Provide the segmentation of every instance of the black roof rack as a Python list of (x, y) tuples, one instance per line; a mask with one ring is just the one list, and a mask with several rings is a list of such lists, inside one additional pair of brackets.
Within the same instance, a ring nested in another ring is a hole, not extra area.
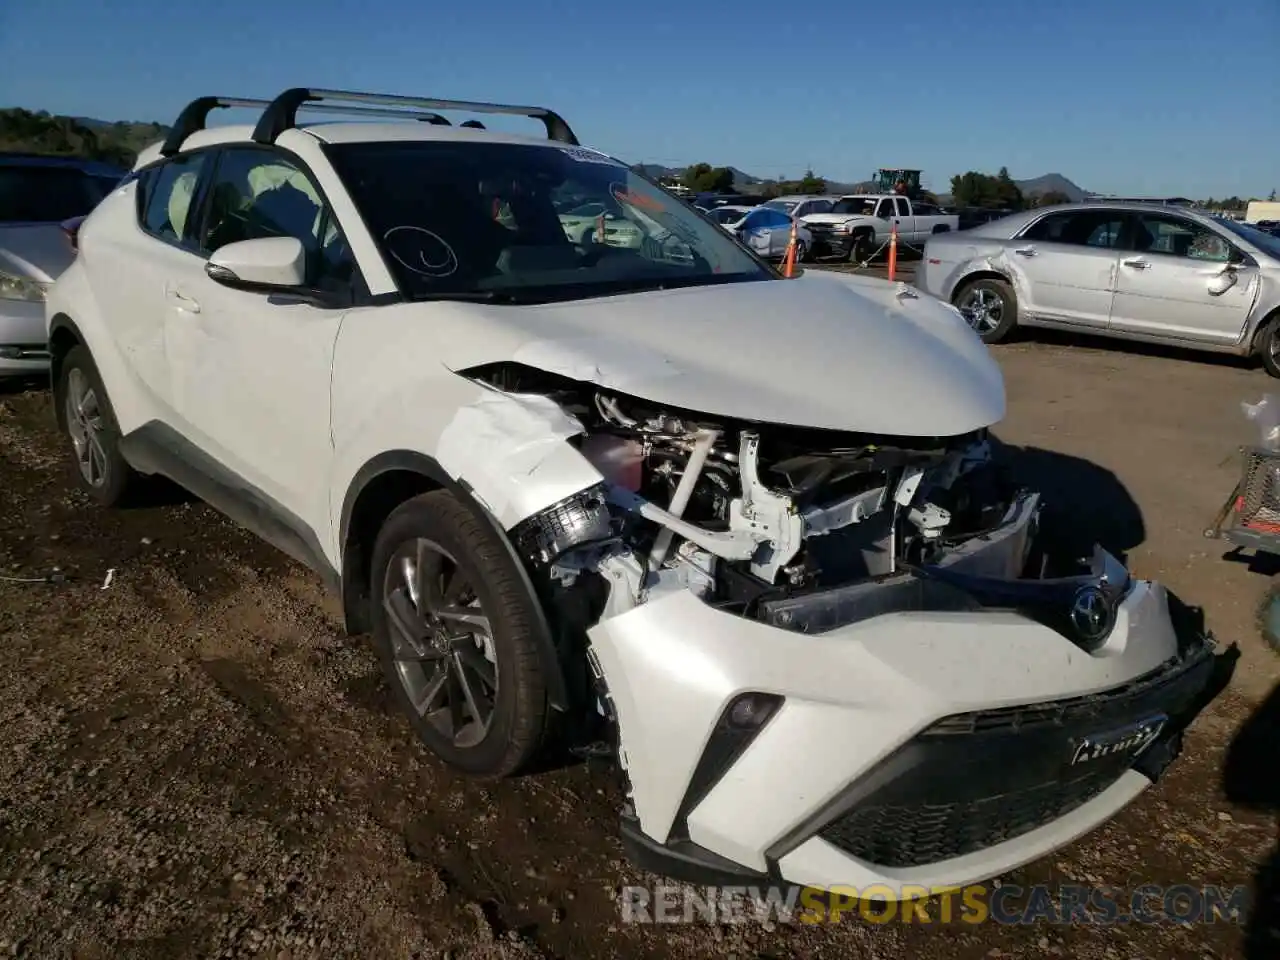
[[(206, 127), (208, 116), (215, 109), (238, 108), (260, 108), (265, 110), (273, 106), (273, 100), (234, 98), (208, 96), (195, 99), (183, 109), (164, 141), (160, 152), (162, 156), (171, 156), (177, 153), (188, 137)], [(387, 117), (416, 120), (438, 125), (451, 125), (447, 118), (435, 113), (421, 113), (412, 111), (357, 107), (332, 104), (306, 103), (304, 107), (331, 113)]]
[[(504, 105), (478, 102), (456, 101), (322, 89), (292, 88), (281, 93), (266, 108), (253, 133), (253, 140), (262, 143), (272, 143), (283, 131), (295, 127), (297, 109), (319, 102), (333, 101), (389, 107), (414, 108), (522, 116), (543, 121), (549, 139), (576, 146), (579, 142), (565, 120), (553, 111), (539, 107)], [(341, 112), (375, 113), (365, 108), (344, 108)], [(413, 116), (401, 111), (389, 111), (396, 116)], [(326, 104), (319, 109), (334, 110), (332, 106)], [(388, 111), (378, 111), (383, 116)]]

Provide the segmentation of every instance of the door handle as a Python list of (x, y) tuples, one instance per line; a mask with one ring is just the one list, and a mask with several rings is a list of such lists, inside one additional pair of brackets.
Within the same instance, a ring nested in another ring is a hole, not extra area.
[(1123, 265), (1134, 269), (1143, 270), (1150, 268), (1150, 263), (1140, 258), (1129, 258), (1121, 261), (1122, 266)]
[(200, 313), (200, 305), (197, 301), (185, 295), (176, 289), (172, 288), (167, 288), (166, 292), (168, 300), (181, 310), (192, 314), (196, 314)]
[(1016, 248), (1013, 252), (1024, 257), (1033, 257), (1037, 255), (1037, 251), (1035, 247), (1031, 246), (1026, 247)]

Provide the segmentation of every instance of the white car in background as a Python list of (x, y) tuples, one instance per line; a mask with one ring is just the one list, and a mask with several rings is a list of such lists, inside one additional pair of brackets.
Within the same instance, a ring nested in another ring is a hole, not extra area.
[[(897, 283), (818, 270), (785, 280), (691, 208), (609, 156), (581, 147), (563, 119), (549, 110), (294, 88), (266, 104), (256, 125), (204, 127), (211, 107), (246, 103), (201, 97), (181, 113), (166, 141), (141, 153), (135, 175), (83, 221), (79, 255), (47, 295), (56, 413), (84, 492), (105, 506), (123, 500), (139, 474), (166, 474), (317, 572), (339, 597), (350, 634), (371, 634), (387, 680), (421, 743), (459, 770), (489, 778), (523, 770), (556, 741), (616, 759), (626, 796), (620, 824), (629, 854), (645, 868), (700, 883), (886, 886), (888, 895), (975, 883), (1046, 855), (1114, 816), (1171, 763), (1214, 667), (1211, 641), (1197, 624), (1175, 616), (1162, 586), (1134, 578), (1100, 547), (1086, 563), (1042, 534), (1039, 497), (1002, 471), (987, 430), (1006, 414), (1004, 382), (992, 354), (954, 308)], [(557, 220), (556, 193), (608, 205), (611, 196), (662, 229), (636, 249), (572, 243)], [(297, 110), (316, 101), (397, 107), (408, 122), (297, 123)], [(548, 138), (454, 126), (423, 110), (518, 114), (542, 121)]]
[(75, 229), (81, 219), (122, 180), (126, 172), (110, 165), (77, 159), (0, 151), (0, 378), (47, 373), (49, 359), (45, 326), (44, 301), (47, 289), (75, 258)]
[(755, 207), (725, 206), (716, 208), (706, 213), (728, 232), (736, 236), (756, 254), (765, 259), (779, 259), (785, 257), (791, 240), (794, 223), (797, 242), (797, 261), (807, 260), (812, 249), (812, 234), (804, 223), (773, 207), (763, 205)]
[[(558, 216), (568, 238), (575, 243), (584, 246), (596, 243), (627, 249), (639, 249), (646, 233), (637, 224), (613, 211), (602, 202), (584, 203)], [(603, 236), (599, 233), (603, 227)]]

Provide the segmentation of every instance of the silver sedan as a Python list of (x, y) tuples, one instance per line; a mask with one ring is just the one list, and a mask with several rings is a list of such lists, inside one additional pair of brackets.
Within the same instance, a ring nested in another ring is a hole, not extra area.
[(1243, 224), (1224, 220), (1185, 207), (1140, 203), (1090, 203), (1038, 208), (959, 232), (936, 235), (927, 241), (916, 284), (933, 296), (954, 304), (988, 344), (1003, 340), (1017, 326), (1057, 328), (1240, 355), (1259, 354), (1269, 374), (1280, 377), (1280, 239)]

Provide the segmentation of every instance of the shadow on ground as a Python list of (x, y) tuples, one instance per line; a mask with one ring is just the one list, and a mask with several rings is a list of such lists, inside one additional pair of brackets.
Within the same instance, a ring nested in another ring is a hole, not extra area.
[(993, 436), (992, 443), (995, 459), (1007, 466), (1018, 482), (1040, 493), (1044, 504), (1042, 527), (1061, 549), (1077, 557), (1089, 556), (1095, 544), (1100, 544), (1123, 563), (1129, 553), (1144, 542), (1146, 534), (1142, 511), (1126, 487), (1113, 472), (1088, 460), (1037, 447), (1020, 447), (1006, 444)]
[(1229, 802), (1276, 816), (1277, 846), (1255, 875), (1252, 906), (1248, 922), (1245, 943), (1245, 960), (1273, 960), (1280, 952), (1280, 778), (1275, 769), (1280, 752), (1280, 687), (1276, 687), (1263, 703), (1257, 707), (1237, 733), (1229, 748), (1223, 774), (1223, 789)]

